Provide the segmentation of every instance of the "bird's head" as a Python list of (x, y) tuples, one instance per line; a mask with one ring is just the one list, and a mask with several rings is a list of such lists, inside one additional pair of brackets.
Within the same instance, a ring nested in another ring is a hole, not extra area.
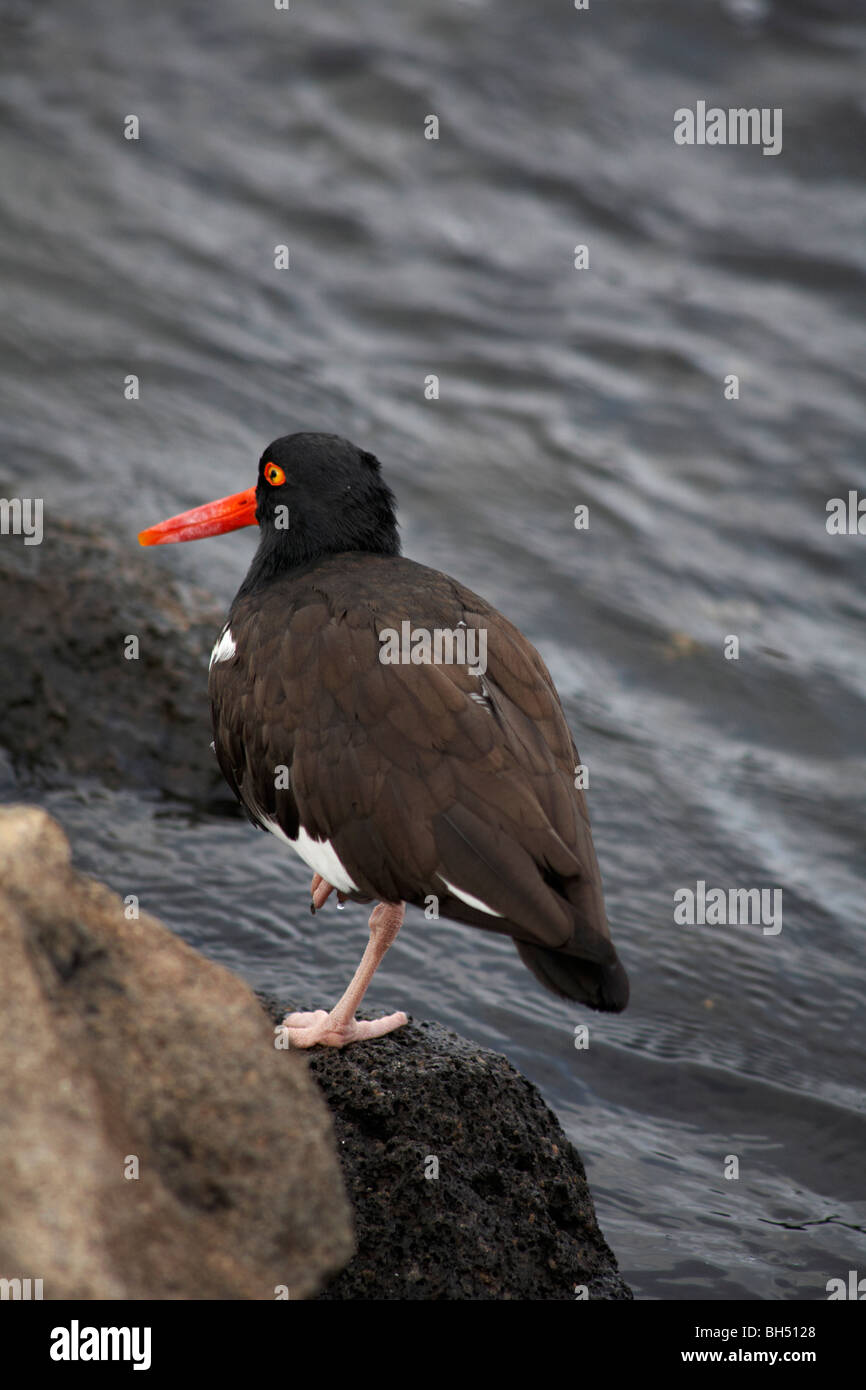
[(139, 542), (146, 546), (204, 538), (255, 524), (260, 528), (259, 548), (253, 567), (269, 574), (292, 568), (326, 554), (357, 550), (385, 554), (399, 554), (394, 495), (382, 478), (379, 460), (339, 436), (320, 433), (297, 433), (274, 440), (260, 457), (256, 487), (182, 513), (139, 533)]

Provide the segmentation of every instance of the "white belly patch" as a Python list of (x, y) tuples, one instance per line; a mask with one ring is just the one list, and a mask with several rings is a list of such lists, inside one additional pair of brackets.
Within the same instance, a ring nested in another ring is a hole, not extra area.
[(357, 885), (352, 881), (335, 851), (329, 842), (315, 840), (300, 826), (297, 840), (291, 840), (277, 823), (269, 819), (264, 822), (269, 830), (275, 835), (291, 846), (307, 865), (335, 889), (342, 892), (358, 891)]

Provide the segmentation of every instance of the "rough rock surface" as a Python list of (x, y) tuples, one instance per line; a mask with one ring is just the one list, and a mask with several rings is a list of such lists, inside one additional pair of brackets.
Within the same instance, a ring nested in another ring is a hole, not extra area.
[[(436, 1023), (412, 1023), (385, 1038), (339, 1051), (316, 1048), (309, 1053), (311, 1070), (332, 1109), (346, 1185), (354, 1202), (358, 1254), (318, 1297), (333, 1300), (573, 1300), (582, 1285), (590, 1299), (623, 1300), (632, 1296), (599, 1229), (581, 1158), (535, 1087), (501, 1056), (472, 1044)], [(263, 999), (273, 1021), (280, 1022), (288, 1008), (310, 1008), (309, 1004), (278, 1005)]]
[[(53, 782), (81, 776), (96, 777), (109, 786), (150, 788), (185, 799), (234, 805), (210, 749), (211, 732), (207, 693), (207, 670), (210, 652), (225, 618), (207, 594), (176, 581), (133, 543), (114, 537), (109, 526), (92, 530), (54, 521), (50, 543), (38, 547), (0, 546), (0, 670), (2, 674), (0, 745), (7, 750), (17, 771)], [(139, 657), (130, 661), (124, 656), (126, 637), (138, 637)]]
[[(331, 1121), (302, 1056), (275, 1050), (273, 1032), (256, 999), (238, 979), (193, 951), (152, 918), (128, 921), (118, 897), (70, 869), (68, 844), (56, 823), (36, 807), (0, 808), (0, 1278), (42, 1278), (45, 1299), (272, 1299), (281, 1284), (293, 1298), (311, 1296), (352, 1254), (351, 1217), (337, 1163)], [(139, 1178), (126, 1178), (132, 1155), (138, 1158)]]

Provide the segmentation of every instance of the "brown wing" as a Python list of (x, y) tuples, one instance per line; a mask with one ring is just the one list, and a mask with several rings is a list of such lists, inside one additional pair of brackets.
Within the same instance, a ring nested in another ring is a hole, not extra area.
[[(211, 670), (216, 753), (231, 785), (257, 821), (272, 819), (294, 840), (300, 823), (313, 838), (329, 841), (362, 896), (423, 905), (430, 895), (438, 897), (440, 914), (515, 937), (526, 963), (553, 989), (576, 996), (553, 978), (534, 949), (565, 953), (602, 967), (617, 961), (609, 940), (600, 880), (583, 793), (573, 786), (578, 756), (549, 673), (537, 653), (513, 625), (480, 598), (445, 576), (402, 558), (342, 555), (271, 587), (262, 604), (239, 600), (230, 617), (238, 655)], [(457, 631), (459, 625), (486, 636), (486, 669), (482, 677), (461, 664), (382, 664), (380, 634), (407, 621), (416, 629)], [(448, 883), (492, 911), (486, 913), (449, 889)], [(280, 768), (288, 768), (289, 788), (278, 787)]]

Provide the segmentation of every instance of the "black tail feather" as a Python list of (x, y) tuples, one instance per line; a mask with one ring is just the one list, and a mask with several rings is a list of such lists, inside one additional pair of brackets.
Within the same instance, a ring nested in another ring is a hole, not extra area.
[(629, 997), (629, 982), (625, 971), (612, 946), (609, 960), (604, 963), (593, 962), (565, 952), (529, 944), (515, 938), (515, 945), (524, 964), (548, 990), (560, 997), (580, 1002), (600, 1011), (620, 1012), (626, 1007)]

